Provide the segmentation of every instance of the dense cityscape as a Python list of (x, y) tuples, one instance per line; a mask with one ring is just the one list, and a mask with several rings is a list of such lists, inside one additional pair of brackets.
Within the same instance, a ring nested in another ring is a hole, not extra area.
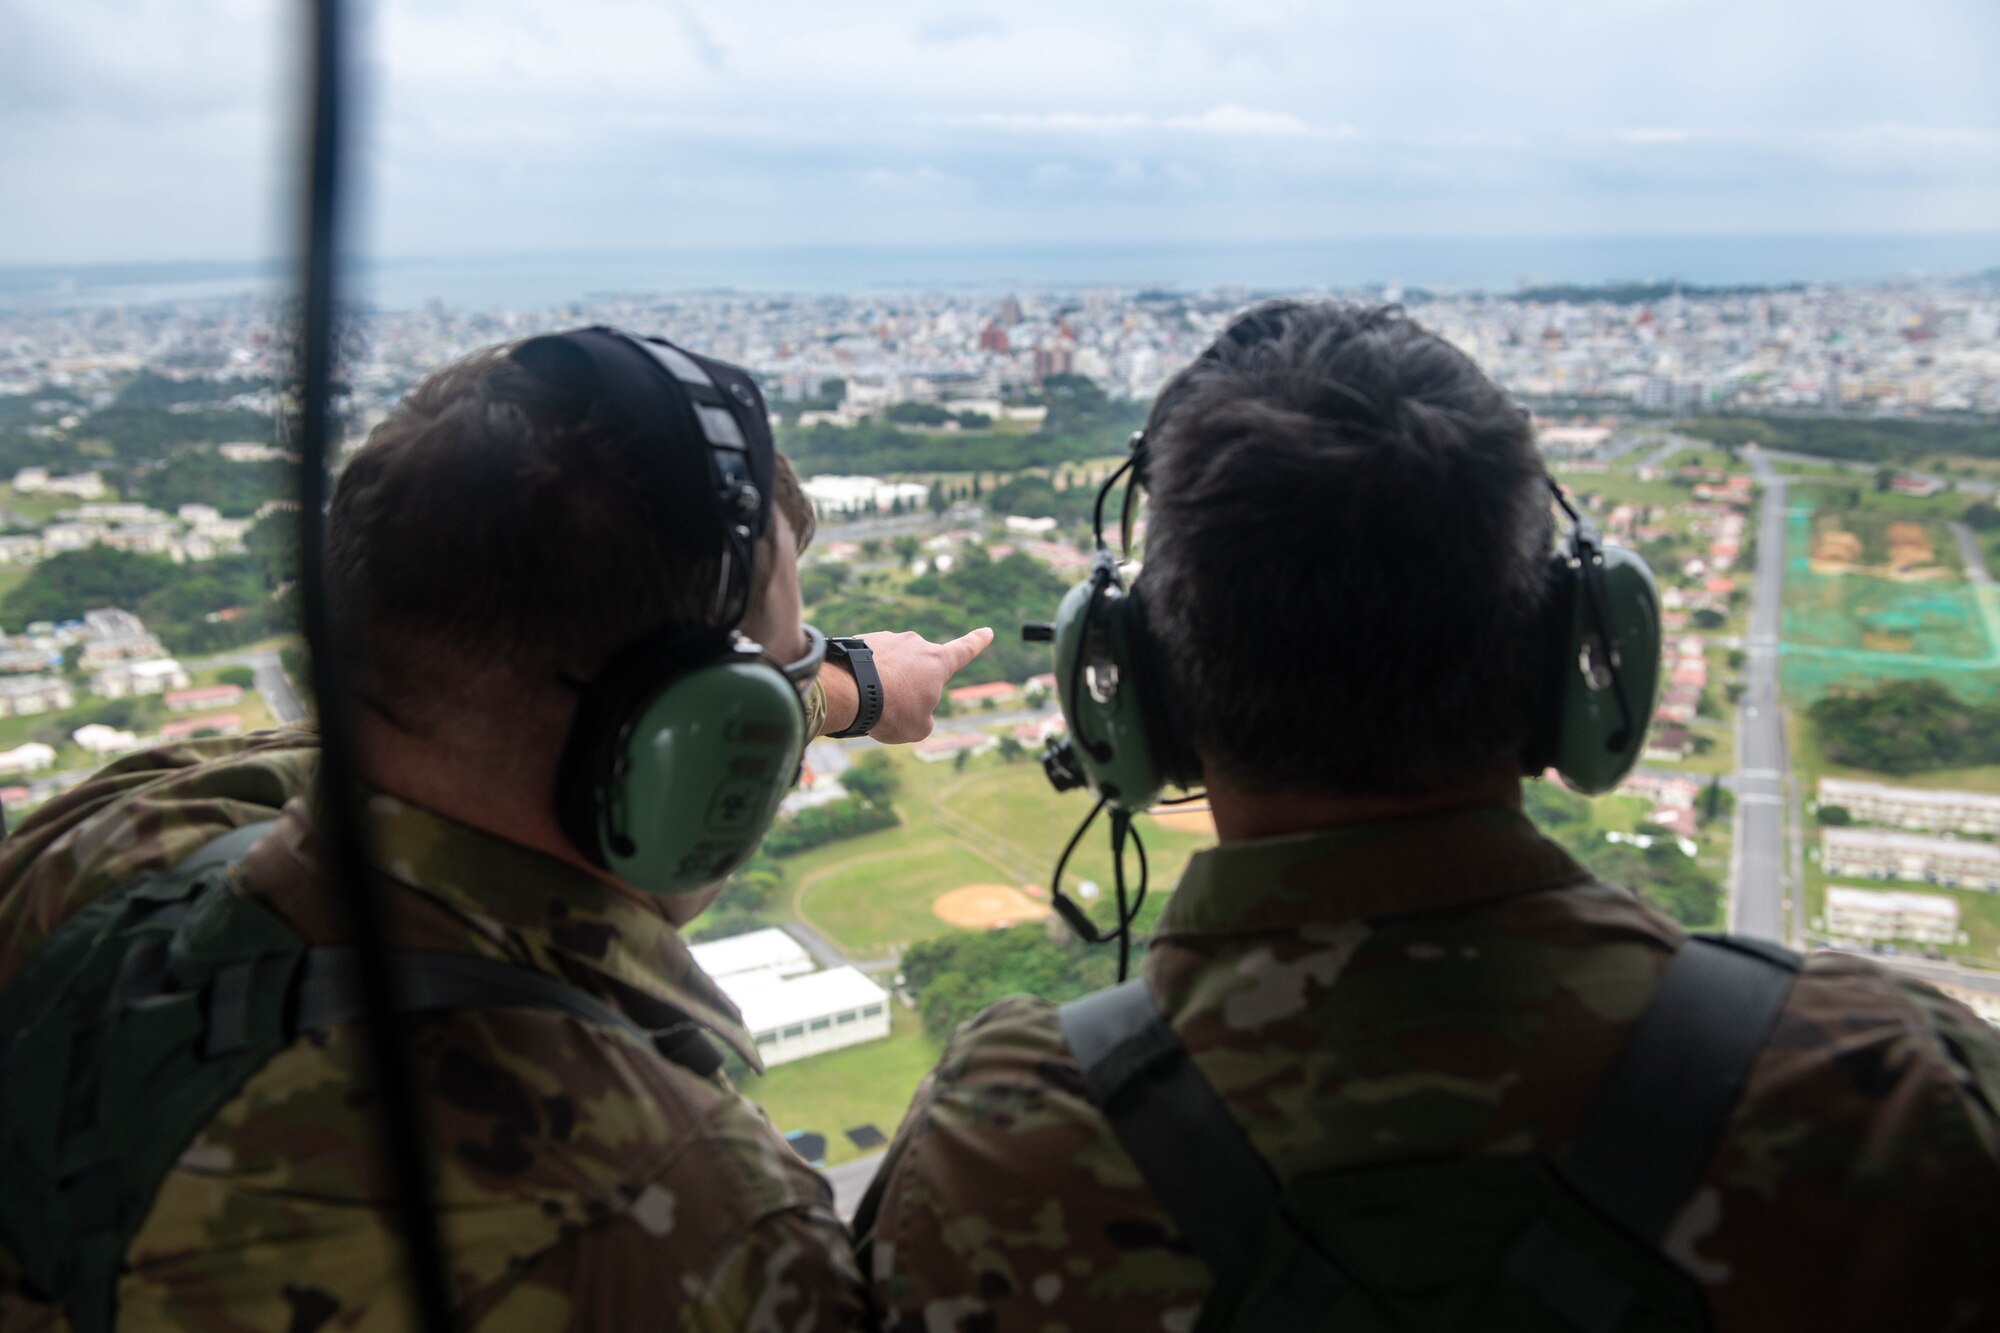
[[(1899, 414), (2000, 411), (2000, 279), (1716, 291), (1667, 287), (1554, 288), (1507, 295), (1444, 295), (1389, 287), (1337, 294), (1357, 299), (1400, 301), (1518, 393), (1531, 399), (1599, 401), (1643, 412), (1806, 410)], [(355, 318), (349, 369), (361, 429), (428, 369), (479, 346), (569, 324), (594, 321), (659, 332), (754, 369), (776, 403), (819, 402), (831, 380), (846, 392), (826, 405), (847, 422), (897, 404), (999, 399), (1022, 394), (1052, 375), (1074, 374), (1097, 383), (1113, 398), (1145, 399), (1212, 338), (1228, 315), (1262, 294), (1238, 289), (1200, 293), (1095, 291), (1017, 295), (604, 297), (537, 311), (467, 311), (442, 307), (368, 313)], [(162, 373), (270, 377), (282, 351), (271, 306), (247, 300), (164, 306), (0, 309), (0, 393), (23, 394), (45, 384), (101, 392), (112, 377), (148, 366)]]

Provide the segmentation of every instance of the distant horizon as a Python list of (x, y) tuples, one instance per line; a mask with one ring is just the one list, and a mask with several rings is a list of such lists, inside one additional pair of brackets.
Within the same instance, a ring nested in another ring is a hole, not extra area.
[[(1507, 295), (1537, 285), (1607, 286), (1628, 283), (1677, 283), (1692, 286), (1862, 285), (1910, 280), (1954, 280), (2000, 271), (2000, 230), (1926, 232), (1752, 232), (1661, 235), (1621, 234), (1357, 237), (1305, 240), (1163, 239), (764, 244), (352, 257), (346, 263), (351, 293), (372, 307), (406, 308), (435, 300), (467, 308), (538, 308), (619, 295), (871, 295), (1148, 288), (1192, 292), (1237, 288), (1253, 291), (1344, 290), (1401, 286), (1443, 294)], [(269, 294), (290, 276), (292, 260), (267, 258), (0, 264), (0, 306), (139, 304)]]

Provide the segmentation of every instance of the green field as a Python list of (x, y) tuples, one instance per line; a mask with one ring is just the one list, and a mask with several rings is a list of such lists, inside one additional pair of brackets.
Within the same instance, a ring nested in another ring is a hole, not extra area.
[(872, 1124), (886, 1136), (893, 1136), (918, 1082), (930, 1071), (939, 1053), (938, 1045), (923, 1032), (921, 1021), (899, 1002), (891, 1001), (892, 1035), (887, 1038), (785, 1064), (744, 1081), (743, 1091), (762, 1108), (780, 1132), (800, 1130), (826, 1135), (828, 1166), (849, 1160), (875, 1149), (858, 1149), (845, 1137), (844, 1130)]
[[(1937, 559), (1955, 572), (1948, 579), (1902, 580), (1870, 575), (1814, 572), (1810, 559), (1817, 502), (1830, 498), (1807, 488), (1798, 493), (1788, 515), (1782, 659), (1783, 686), (1788, 697), (1801, 707), (1833, 688), (1865, 688), (1886, 679), (1926, 677), (1940, 680), (1964, 698), (1985, 698), (1999, 692), (2000, 589), (1974, 587), (1959, 577), (1955, 543), (1936, 525), (1924, 525), (1937, 547)], [(1867, 512), (1840, 514), (1840, 521), (1866, 544), (1893, 513), (1876, 510), (1871, 496)]]
[[(933, 913), (931, 904), (941, 893), (970, 884), (995, 883), (1046, 888), (1058, 853), (1090, 805), (1081, 794), (1056, 794), (1036, 764), (1026, 758), (1009, 765), (992, 756), (974, 761), (962, 772), (947, 764), (926, 765), (904, 750), (889, 751), (904, 784), (895, 804), (904, 821), (899, 827), (829, 845), (784, 861), (796, 916), (852, 953), (871, 955), (952, 930)], [(1168, 890), (1193, 852), (1213, 841), (1205, 834), (1164, 828), (1144, 817), (1137, 826), (1147, 849), (1152, 890)], [(1100, 820), (1074, 855), (1064, 885), (1072, 891), (1081, 880), (1094, 881), (1104, 889), (1092, 914), (1109, 916), (1112, 869), (1105, 821)], [(1128, 853), (1128, 876), (1136, 883), (1137, 855)]]

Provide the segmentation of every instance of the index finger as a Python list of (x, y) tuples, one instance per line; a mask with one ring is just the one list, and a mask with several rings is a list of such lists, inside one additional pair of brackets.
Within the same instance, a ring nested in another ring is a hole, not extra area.
[(949, 674), (955, 674), (969, 664), (993, 641), (994, 633), (990, 627), (980, 627), (956, 639), (938, 646), (949, 669)]

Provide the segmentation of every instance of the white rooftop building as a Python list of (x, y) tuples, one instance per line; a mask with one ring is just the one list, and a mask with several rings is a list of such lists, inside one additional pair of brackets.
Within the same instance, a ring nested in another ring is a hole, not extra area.
[(819, 510), (845, 511), (864, 506), (881, 511), (889, 509), (894, 501), (901, 500), (904, 505), (922, 505), (930, 494), (927, 487), (913, 483), (894, 483), (872, 476), (821, 475), (804, 479), (800, 488)]
[(854, 967), (842, 967), (790, 978), (766, 972), (744, 972), (717, 978), (719, 985), (739, 1009), (767, 1067), (889, 1036), (891, 1025), (887, 993)]
[(690, 951), (695, 961), (709, 977), (716, 980), (751, 975), (787, 977), (813, 972), (815, 965), (809, 954), (792, 936), (779, 928), (770, 928), (692, 945)]

